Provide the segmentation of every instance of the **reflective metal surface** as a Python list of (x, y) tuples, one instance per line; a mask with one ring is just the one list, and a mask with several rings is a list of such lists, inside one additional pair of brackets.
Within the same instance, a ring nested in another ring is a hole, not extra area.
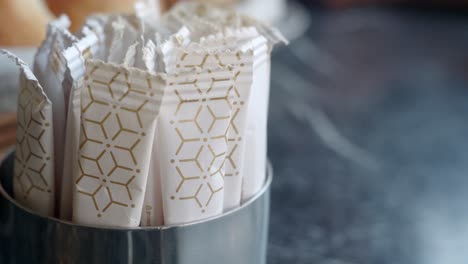
[(261, 264), (266, 262), (267, 235), (269, 219), (270, 186), (272, 177), (270, 167), (267, 171), (267, 181), (261, 192), (239, 208), (226, 213), (218, 217), (185, 225), (156, 228), (108, 229), (76, 225), (55, 219), (41, 217), (20, 206), (12, 199), (8, 193), (11, 188), (11, 176), (13, 172), (13, 156), (9, 155), (0, 167), (0, 179), (2, 184), (0, 188), (0, 263), (5, 264), (16, 263), (26, 263), (30, 264), (41, 263), (129, 263), (199, 264), (221, 263), (228, 264)]

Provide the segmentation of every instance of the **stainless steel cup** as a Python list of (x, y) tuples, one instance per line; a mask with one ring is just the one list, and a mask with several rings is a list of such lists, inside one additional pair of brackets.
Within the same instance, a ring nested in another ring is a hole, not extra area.
[(267, 168), (267, 179), (263, 188), (258, 194), (238, 208), (216, 217), (188, 224), (160, 227), (130, 228), (107, 228), (79, 225), (53, 218), (43, 217), (20, 205), (11, 196), (11, 180), (13, 173), (14, 154), (10, 154), (3, 162), (0, 167), (0, 263), (8, 264), (13, 263), (26, 263), (30, 264), (41, 263), (110, 263), (114, 264), (125, 263), (203, 264), (219, 263), (228, 264), (261, 264), (266, 263), (266, 253), (269, 216), (270, 188), (272, 177), (271, 167)]

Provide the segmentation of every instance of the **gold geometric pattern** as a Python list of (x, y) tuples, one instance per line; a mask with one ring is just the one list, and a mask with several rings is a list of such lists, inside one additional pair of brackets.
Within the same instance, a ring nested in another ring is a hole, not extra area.
[[(207, 47), (212, 51), (221, 48), (235, 50), (251, 50), (252, 56), (250, 63), (250, 77), (255, 76), (255, 81), (251, 79), (249, 84), (250, 88), (248, 97), (255, 97), (250, 99), (241, 99), (245, 102), (250, 101), (249, 106), (242, 109), (238, 112), (233, 108), (233, 119), (237, 119), (237, 126), (233, 126), (229, 137), (230, 147), (226, 165), (225, 192), (225, 209), (229, 209), (236, 206), (241, 202), (237, 193), (241, 193), (243, 199), (247, 198), (254, 194), (263, 185), (264, 179), (263, 175), (266, 148), (263, 142), (265, 137), (266, 125), (266, 108), (268, 100), (269, 71), (268, 64), (272, 44), (285, 39), (283, 38), (276, 38), (281, 35), (271, 31), (266, 27), (249, 23), (251, 27), (242, 27), (227, 31), (223, 33), (205, 37), (200, 41), (202, 46)], [(242, 78), (244, 67), (240, 71), (241, 73), (237, 79)], [(271, 37), (270, 45), (265, 37)], [(250, 134), (244, 134), (247, 127)], [(237, 144), (235, 143), (236, 139), (241, 139)], [(238, 89), (239, 92), (247, 90), (244, 89)], [(224, 64), (231, 64), (227, 60)], [(231, 199), (235, 195), (237, 199)], [(230, 61), (235, 61), (231, 57)], [(260, 35), (258, 31), (263, 32)], [(251, 170), (255, 167), (255, 171)]]
[[(170, 123), (178, 140), (171, 162), (179, 178), (177, 186), (170, 197), (171, 200), (193, 200), (204, 214), (205, 208), (209, 206), (215, 195), (223, 190), (223, 181), (224, 173), (222, 169), (224, 162), (226, 151), (226, 132), (229, 124), (230, 116), (230, 107), (227, 100), (223, 97), (211, 97), (210, 91), (214, 91), (213, 86), (218, 82), (227, 81), (227, 79), (219, 80), (215, 79), (210, 81), (209, 85), (204, 90), (197, 86), (197, 82), (177, 82), (170, 85), (168, 89), (174, 87), (173, 92), (178, 100), (172, 119)], [(176, 87), (184, 85), (186, 90), (189, 85), (198, 93), (193, 99), (184, 99), (181, 94), (184, 94)], [(214, 110), (212, 104), (225, 104), (219, 108), (225, 110), (222, 112)], [(190, 153), (189, 149), (196, 149), (195, 153)]]
[(245, 137), (247, 113), (247, 103), (250, 97), (252, 80), (252, 53), (243, 53), (237, 52), (234, 59), (221, 61), (225, 64), (233, 66), (234, 78), (234, 83), (230, 90), (231, 105), (233, 106), (232, 113), (232, 118), (230, 124), (228, 135), (228, 152), (226, 156), (225, 175), (227, 177), (225, 180), (226, 191), (224, 204), (225, 209), (229, 209), (239, 205), (240, 201), (243, 175), (241, 175), (243, 159), (242, 157), (245, 144)]
[(215, 52), (210, 54), (196, 53), (182, 53), (176, 67), (179, 73), (183, 71), (191, 72), (197, 69), (207, 69), (208, 72), (218, 68), (229, 70), (232, 74), (230, 77), (232, 84), (228, 89), (225, 97), (232, 110), (227, 136), (227, 147), (226, 160), (224, 166), (225, 176), (229, 178), (224, 179), (225, 196), (224, 201), (226, 207), (231, 208), (240, 204), (242, 180), (240, 173), (242, 169), (242, 157), (244, 146), (243, 138), (244, 138), (247, 111), (246, 102), (248, 103), (252, 81), (252, 70), (253, 54), (251, 51), (247, 52), (229, 52), (223, 53)]
[(54, 164), (52, 111), (51, 104), (43, 92), (37, 81), (26, 74), (31, 74), (29, 70), (23, 69), (24, 71), (20, 76), (20, 91), (18, 97), (17, 122), (16, 149), (14, 172), (14, 188), (15, 198), (25, 205), (36, 211), (45, 215), (52, 215), (54, 202)]
[(92, 61), (88, 61), (81, 100), (81, 124), (77, 178), (75, 180), (76, 191), (75, 195), (80, 202), (88, 205), (88, 209), (96, 210), (92, 217), (89, 211), (74, 211), (74, 219), (84, 219), (100, 222), (98, 219), (113, 218), (112, 222), (120, 224), (119, 219), (115, 219), (116, 215), (128, 217), (120, 221), (124, 222), (141, 214), (143, 195), (145, 188), (155, 124), (161, 98), (162, 85), (161, 78), (137, 71), (133, 72), (118, 67)]
[(174, 178), (167, 180), (173, 183), (165, 192), (170, 206), (176, 208), (198, 208), (201, 218), (205, 212), (218, 213), (223, 209), (225, 165), (228, 152), (228, 143), (230, 130), (237, 125), (232, 120), (234, 114), (233, 109), (244, 104), (240, 100), (236, 100), (234, 95), (236, 88), (235, 82), (238, 75), (230, 66), (224, 65), (216, 54), (202, 53), (180, 52), (175, 61), (174, 75), (170, 80), (166, 92), (167, 100), (164, 121), (168, 122), (176, 138), (174, 145), (169, 153), (172, 166), (173, 175), (166, 175)]

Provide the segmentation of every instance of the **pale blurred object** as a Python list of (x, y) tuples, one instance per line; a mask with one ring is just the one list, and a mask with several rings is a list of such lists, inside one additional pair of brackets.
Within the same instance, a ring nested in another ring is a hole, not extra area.
[(46, 0), (50, 10), (56, 15), (65, 14), (69, 17), (72, 23), (71, 27), (71, 31), (77, 30), (84, 22), (87, 16), (94, 13), (108, 13), (112, 12), (123, 13), (133, 13), (134, 11), (135, 0)]
[[(285, 15), (286, 7), (286, 0), (198, 0), (198, 2), (221, 5), (233, 5), (239, 12), (244, 14), (255, 18), (263, 22), (270, 24), (276, 24)], [(178, 2), (191, 1), (189, 0), (161, 0), (160, 3), (163, 11), (171, 7)]]
[(279, 21), (286, 15), (285, 13), (287, 9), (286, 2), (285, 0), (246, 0), (242, 1), (237, 1), (236, 7), (239, 12), (244, 14), (255, 18), (269, 24), (279, 24)]
[(47, 24), (53, 17), (52, 15), (42, 1), (38, 0), (0, 0), (0, 46), (26, 46), (39, 45), (44, 38)]

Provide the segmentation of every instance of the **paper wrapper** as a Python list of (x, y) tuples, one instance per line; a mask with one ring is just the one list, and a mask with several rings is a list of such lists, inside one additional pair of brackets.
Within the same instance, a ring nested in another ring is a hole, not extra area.
[[(138, 37), (138, 31), (126, 20), (119, 16), (118, 19), (112, 23), (113, 33), (112, 32), (113, 38), (109, 50), (109, 55), (107, 59), (108, 62), (113, 63), (119, 64), (125, 62), (125, 57), (130, 46), (140, 39)], [(132, 56), (133, 58), (136, 56)], [(125, 64), (129, 64), (128, 62)]]
[(270, 58), (266, 50), (266, 42), (260, 39), (256, 39), (259, 41), (255, 45), (254, 52), (255, 54), (252, 87), (252, 93), (249, 104), (246, 138), (246, 147), (243, 158), (244, 162), (243, 175), (245, 175), (243, 182), (242, 195), (242, 200), (244, 201), (255, 195), (264, 185), (266, 175), (267, 139), (267, 122), (270, 82), (270, 66), (271, 68)]
[[(159, 142), (156, 140), (153, 144), (147, 183), (143, 204), (143, 209), (141, 213), (141, 226), (160, 226), (164, 225), (163, 210), (161, 188), (161, 178), (159, 166)], [(142, 49), (142, 57), (145, 70), (151, 73), (155, 72), (157, 69), (156, 63), (157, 57), (156, 52), (156, 46), (150, 39)]]
[[(247, 133), (247, 120), (248, 114), (255, 115), (259, 112), (267, 112), (262, 108), (258, 108), (256, 100), (268, 100), (268, 97), (264, 98), (258, 97), (258, 93), (252, 92), (252, 90), (258, 89), (258, 83), (252, 84), (252, 77), (259, 73), (259, 66), (263, 65), (269, 57), (267, 50), (267, 42), (265, 38), (259, 34), (255, 28), (251, 27), (250, 28), (226, 29), (222, 32), (202, 38), (200, 41), (200, 46), (205, 48), (212, 52), (219, 52), (223, 50), (246, 51), (251, 51), (252, 53), (248, 59), (244, 61), (237, 55), (234, 57), (219, 57), (224, 65), (231, 65), (236, 73), (235, 83), (232, 90), (234, 101), (232, 102), (233, 108), (233, 112), (228, 141), (228, 152), (226, 166), (224, 209), (228, 210), (239, 206), (241, 201), (241, 194), (248, 195), (252, 195), (252, 191), (249, 190), (252, 177), (258, 178), (259, 186), (255, 188), (255, 191), (262, 187), (264, 179), (256, 175), (250, 170), (245, 168), (244, 163), (246, 163), (250, 166), (256, 162), (263, 162), (258, 160), (253, 161), (243, 158), (247, 155), (245, 148), (249, 150), (252, 148), (262, 148), (259, 144), (246, 146), (246, 141), (253, 142), (250, 138), (253, 133)], [(247, 184), (247, 192), (243, 191), (242, 183)], [(251, 93), (254, 93), (256, 97), (251, 98)], [(266, 115), (264, 120), (266, 130)], [(260, 140), (262, 135), (259, 131)], [(249, 119), (253, 121), (258, 119)]]
[(0, 55), (5, 55), (15, 61), (20, 70), (20, 83), (18, 99), (17, 118), (17, 129), (16, 148), (14, 170), (14, 195), (16, 200), (23, 205), (37, 212), (42, 215), (51, 216), (54, 214), (54, 170), (53, 125), (52, 106), (50, 101), (47, 97), (37, 79), (27, 65), (18, 58), (6, 51), (0, 50)]
[[(163, 209), (161, 179), (161, 171), (159, 166), (160, 148), (160, 143), (157, 139), (154, 143), (151, 158), (151, 164), (149, 173), (147, 186), (145, 194), (143, 208), (141, 216), (141, 226), (161, 226), (164, 224)], [(144, 68), (149, 72), (161, 72), (165, 69), (159, 50), (161, 47), (161, 36), (158, 31), (150, 32), (148, 29), (145, 33), (150, 36), (145, 37), (150, 38), (151, 34), (156, 37), (156, 45), (151, 40), (148, 40), (142, 50)], [(156, 138), (158, 137), (156, 129)]]
[[(94, 45), (91, 46), (92, 54), (105, 59), (111, 63), (116, 63), (120, 64), (125, 68), (135, 67), (150, 73), (155, 73), (157, 69), (156, 64), (156, 47), (152, 40), (156, 38), (156, 33), (154, 29), (145, 24), (144, 20), (132, 15), (118, 16), (120, 15), (101, 16), (97, 15), (90, 18), (86, 21), (84, 31), (87, 25), (93, 33), (94, 31), (98, 37), (97, 44), (97, 49), (93, 49)], [(150, 172), (148, 178), (147, 190), (145, 191), (144, 206), (142, 213), (142, 224), (147, 223), (150, 225), (162, 225), (162, 204), (158, 185), (159, 179), (159, 173), (154, 174), (153, 163), (151, 163)], [(70, 99), (73, 106), (68, 109), (73, 113), (68, 121), (72, 123), (72, 126), (76, 126), (80, 117), (80, 98), (81, 89), (78, 84), (78, 89), (74, 89), (74, 94)], [(76, 132), (80, 129), (73, 129), (69, 134), (77, 142)], [(76, 153), (78, 150), (77, 143), (72, 142), (71, 146), (75, 149), (72, 153)], [(67, 202), (62, 199), (65, 206), (64, 214), (72, 208), (65, 205), (69, 202)], [(62, 190), (65, 194), (70, 187), (64, 186)], [(75, 162), (74, 173), (78, 171), (78, 163)], [(77, 65), (82, 64), (81, 60), (75, 60)], [(84, 37), (82, 46), (86, 45)], [(152, 219), (145, 219), (148, 215)], [(80, 73), (77, 67), (76, 74)], [(74, 175), (75, 179), (80, 176)], [(76, 160), (76, 156), (71, 159)], [(88, 46), (92, 44), (88, 42)], [(67, 215), (60, 215), (64, 217)]]
[[(247, 128), (245, 140), (245, 148), (243, 158), (244, 162), (241, 174), (243, 176), (242, 199), (246, 200), (254, 195), (264, 185), (267, 149), (266, 145), (267, 137), (267, 119), (270, 77), (270, 54), (274, 45), (278, 43), (288, 43), (278, 30), (246, 16), (240, 15), (234, 11), (198, 3), (179, 3), (163, 16), (162, 23), (173, 31), (185, 26), (190, 30), (192, 40), (196, 41), (200, 40), (201, 46), (205, 46), (209, 43), (220, 48), (236, 50), (243, 42), (246, 46), (250, 40), (254, 53), (254, 63), (252, 91), (248, 106)], [(264, 39), (256, 38), (251, 29), (255, 29)], [(236, 38), (235, 31), (244, 31), (241, 38)], [(225, 208), (231, 207), (227, 203)]]
[(67, 48), (62, 54), (65, 59), (67, 68), (65, 74), (63, 84), (63, 88), (66, 93), (68, 92), (67, 116), (64, 161), (62, 177), (61, 193), (59, 202), (60, 206), (59, 213), (60, 218), (64, 220), (71, 220), (72, 214), (72, 193), (73, 179), (77, 177), (72, 175), (78, 169), (77, 156), (79, 140), (80, 106), (81, 89), (85, 72), (85, 60), (91, 58), (99, 52), (99, 40), (94, 32), (92, 32), (87, 28), (83, 28), (83, 37), (71, 47)]
[(253, 72), (254, 54), (254, 50), (257, 56), (254, 58), (258, 58), (261, 52), (265, 55), (266, 49), (265, 39), (253, 28), (249, 29), (229, 30), (223, 33), (209, 36), (205, 39), (201, 39), (200, 44), (192, 44), (190, 48), (197, 50), (204, 50), (216, 56), (217, 60), (206, 61), (204, 65), (210, 68), (225, 67), (229, 67), (234, 74), (233, 83), (229, 90), (231, 100), (232, 114), (228, 135), (228, 151), (226, 155), (224, 186), (224, 211), (235, 208), (240, 205), (241, 199), (244, 165), (244, 151), (246, 139), (247, 121), (247, 113), (249, 108)]
[(142, 19), (147, 21), (151, 24), (156, 24), (159, 19), (161, 14), (161, 10), (160, 1), (150, 0), (140, 0), (135, 2), (134, 8), (136, 16)]
[[(246, 147), (242, 150), (240, 158), (244, 161), (239, 162), (242, 182), (242, 200), (246, 200), (254, 195), (264, 186), (265, 177), (267, 145), (267, 120), (270, 80), (270, 53), (267, 39), (259, 34), (255, 27), (248, 27), (250, 28), (226, 29), (224, 32), (202, 38), (200, 42), (202, 46), (236, 49), (244, 50), (249, 49), (253, 50), (253, 56), (252, 89), (252, 94), (249, 99), (247, 107), (247, 122), (246, 129), (242, 130), (242, 134), (245, 141), (240, 147)], [(227, 179), (226, 184), (232, 181), (234, 186), (238, 187), (239, 179)], [(237, 197), (239, 189), (235, 188), (230, 195), (226, 195), (226, 197)], [(233, 207), (225, 203), (226, 210)]]
[(98, 47), (96, 51), (93, 55), (94, 59), (105, 60), (107, 53), (106, 43), (108, 42), (106, 31), (106, 26), (110, 19), (108, 16), (102, 15), (92, 15), (86, 19), (85, 23), (83, 26), (82, 33), (84, 28), (84, 27), (88, 28), (95, 34), (98, 39)]
[[(123, 17), (112, 15), (113, 16), (94, 15), (86, 20), (85, 25), (78, 34), (82, 38), (63, 53), (67, 63), (67, 69), (63, 84), (64, 92), (71, 91), (69, 98), (68, 107), (66, 149), (64, 164), (64, 171), (61, 191), (62, 195), (60, 202), (60, 216), (62, 219), (71, 220), (72, 210), (72, 179), (78, 176), (73, 174), (78, 170), (77, 156), (79, 136), (80, 108), (80, 104), (82, 81), (85, 71), (84, 60), (91, 58), (101, 59), (113, 56), (116, 61), (122, 60), (127, 66), (134, 66), (135, 61), (140, 62), (141, 69), (143, 66), (143, 58), (136, 59), (136, 50), (133, 50), (135, 54), (130, 54), (122, 42), (122, 38), (128, 37), (125, 33), (131, 32), (135, 40), (137, 33), (138, 28), (134, 28), (124, 19), (131, 19), (135, 20), (136, 18), (131, 16)], [(110, 49), (105, 45), (115, 46), (119, 43), (120, 48), (111, 52), (106, 51)], [(112, 23), (117, 23), (117, 28), (119, 32), (115, 32)], [(108, 32), (112, 28), (112, 32), (105, 33), (107, 27)], [(124, 30), (127, 26), (129, 29)], [(116, 58), (120, 55), (120, 59)]]
[(34, 61), (33, 69), (36, 74), (44, 75), (47, 73), (45, 72), (48, 62), (48, 57), (50, 53), (52, 48), (52, 44), (55, 38), (54, 36), (56, 35), (59, 28), (69, 28), (70, 24), (70, 21), (67, 16), (63, 15), (58, 18), (47, 25), (47, 35), (45, 39), (39, 48), (35, 56)]
[(171, 10), (163, 15), (161, 22), (169, 29), (174, 32), (185, 26), (192, 32), (192, 39), (196, 41), (202, 37), (217, 33), (222, 32), (227, 28), (240, 29), (238, 28), (254, 27), (263, 36), (268, 40), (270, 48), (279, 43), (287, 44), (288, 42), (286, 38), (275, 28), (267, 25), (257, 20), (238, 13), (234, 10), (201, 3), (193, 2), (189, 3), (185, 2), (176, 4)]
[(72, 45), (76, 41), (76, 37), (71, 34), (65, 26), (68, 26), (68, 21), (66, 17), (62, 17), (57, 20), (50, 23), (48, 33), (35, 58), (34, 72), (42, 86), (45, 93), (50, 100), (53, 114), (54, 134), (53, 140), (54, 154), (54, 158), (55, 186), (55, 195), (58, 196), (56, 203), (61, 199), (59, 199), (62, 176), (65, 138), (66, 120), (66, 115), (67, 111), (66, 106), (65, 92), (62, 86), (63, 77), (66, 69), (66, 63), (64, 57), (60, 55), (64, 50)]
[(270, 70), (270, 53), (274, 44), (286, 41), (275, 29), (225, 9), (194, 3), (179, 4), (158, 21), (150, 15), (157, 11), (147, 2), (140, 1), (136, 7), (137, 15), (93, 15), (75, 36), (68, 32), (69, 21), (64, 17), (50, 23), (47, 37), (37, 54), (34, 70), (48, 102), (51, 116), (49, 127), (54, 129), (51, 138), (53, 170), (55, 181), (51, 194), (59, 198), (59, 215), (63, 219), (85, 224), (127, 227), (185, 223), (217, 215), (240, 205), (241, 201), (253, 196), (264, 184), (266, 161), (266, 131)]
[[(182, 29), (162, 50), (167, 72), (169, 76), (167, 91), (161, 111), (158, 132), (161, 144), (160, 164), (162, 179), (162, 186), (165, 224), (175, 224), (193, 221), (220, 214), (224, 208), (226, 174), (225, 170), (226, 158), (233, 159), (235, 155), (235, 143), (241, 142), (243, 138), (235, 137), (235, 130), (240, 120), (233, 116), (239, 114), (240, 109), (245, 102), (240, 99), (247, 96), (250, 88), (250, 79), (252, 67), (252, 53), (237, 51), (204, 52), (195, 47), (191, 48), (187, 47), (187, 33)], [(237, 185), (239, 190), (237, 200), (229, 203), (238, 204), (240, 200), (240, 180)], [(230, 191), (235, 187), (230, 185)], [(164, 138), (166, 143), (162, 144)]]
[(81, 126), (79, 152), (79, 169), (74, 183), (73, 198), (73, 221), (77, 223), (104, 226), (135, 227), (139, 225), (144, 195), (146, 186), (156, 122), (165, 83), (160, 77), (146, 73), (134, 68), (130, 69), (96, 61), (88, 61), (86, 67), (85, 83), (81, 95)]

